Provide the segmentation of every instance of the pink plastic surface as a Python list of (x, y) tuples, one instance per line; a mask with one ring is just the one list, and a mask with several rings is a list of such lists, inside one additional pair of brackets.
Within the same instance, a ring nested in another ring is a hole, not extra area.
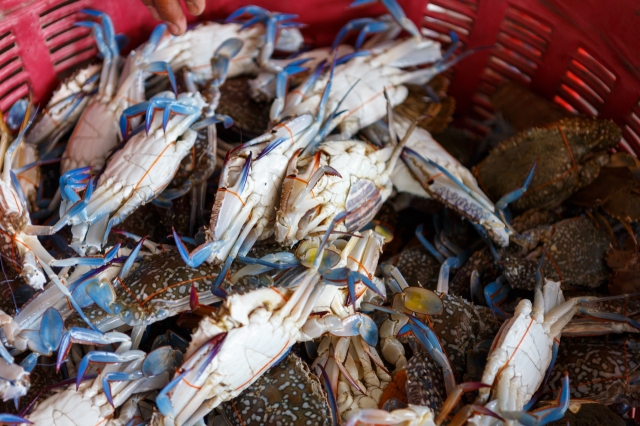
[[(486, 131), (482, 123), (493, 115), (488, 99), (497, 86), (507, 80), (521, 82), (540, 94), (573, 111), (615, 120), (623, 129), (623, 146), (640, 154), (640, 4), (631, 1), (565, 0), (406, 0), (401, 2), (408, 16), (423, 27), (425, 34), (448, 44), (448, 32), (454, 29), (464, 44), (463, 49), (494, 44), (494, 49), (481, 51), (464, 60), (451, 74), (450, 94), (456, 98), (458, 121), (478, 132)], [(71, 23), (84, 18), (76, 11), (85, 7), (103, 10), (112, 17), (117, 32), (126, 33), (131, 39), (130, 46), (136, 46), (145, 40), (157, 22), (152, 19), (140, 0), (0, 0), (0, 109), (4, 111), (30, 91), (37, 102), (44, 102), (59, 82), (58, 78), (78, 64), (94, 56), (96, 52), (93, 38), (87, 29), (73, 27)], [(241, 5), (256, 4), (271, 10), (300, 14), (299, 20), (309, 25), (303, 32), (308, 41), (320, 46), (329, 44), (337, 30), (351, 18), (384, 13), (380, 5), (347, 10), (350, 0), (323, 0), (297, 1), (257, 0), (250, 2), (227, 0), (208, 0), (205, 14), (189, 21), (223, 18)]]

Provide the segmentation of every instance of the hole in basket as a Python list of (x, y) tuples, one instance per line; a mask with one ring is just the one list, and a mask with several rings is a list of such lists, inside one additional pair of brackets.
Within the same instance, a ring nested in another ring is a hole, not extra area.
[(628, 145), (632, 147), (632, 150), (637, 152), (640, 151), (640, 135), (629, 126), (626, 124), (622, 131), (623, 135), (623, 141), (627, 143)]
[(574, 54), (567, 70), (563, 76), (561, 85), (558, 91), (561, 96), (575, 107), (579, 112), (596, 116), (599, 110), (604, 104), (614, 85), (617, 77), (605, 66), (582, 48), (578, 48)]
[(575, 90), (581, 93), (582, 95), (593, 99), (592, 103), (593, 102), (601, 105), (604, 101), (588, 84), (579, 77), (570, 71), (567, 71), (565, 75), (565, 82), (569, 84)]
[(84, 53), (88, 51), (90, 51), (94, 49), (94, 45), (90, 45), (82, 49), (75, 51), (70, 54), (58, 59), (54, 62), (54, 66), (57, 66), (72, 58), (76, 56), (79, 56)]
[(608, 94), (612, 91), (610, 86), (575, 59), (572, 60), (569, 66), (569, 70), (579, 76), (583, 81), (589, 82), (589, 86), (595, 91), (604, 95)]
[(440, 14), (449, 19), (446, 20), (454, 22), (458, 21), (466, 24), (465, 27), (470, 28), (473, 24), (474, 20), (470, 17), (461, 13), (451, 10), (434, 3), (429, 3), (427, 6), (427, 11), (428, 11)]
[(65, 7), (66, 6), (79, 2), (79, 0), (67, 0), (57, 4), (41, 13), (40, 16), (42, 18), (56, 11)]
[(553, 98), (554, 102), (562, 107), (568, 111), (572, 113), (577, 114), (578, 112), (572, 105), (567, 102), (561, 97), (557, 95)]
[(565, 84), (561, 84), (559, 90), (561, 96), (577, 110), (582, 113), (587, 114), (594, 116), (598, 115), (598, 110), (582, 96), (576, 91), (571, 88)]
[(606, 66), (583, 48), (578, 48), (574, 58), (592, 73), (602, 80), (607, 87), (612, 88), (616, 80), (615, 74)]
[(16, 55), (8, 60), (2, 63), (0, 63), (0, 71), (11, 64), (19, 60), (19, 59)]
[(527, 85), (531, 82), (531, 77), (522, 71), (517, 67), (511, 64), (496, 56), (492, 55), (489, 59), (489, 67), (493, 68), (493, 70), (501, 74), (506, 77), (506, 80), (514, 80), (523, 84)]
[(6, 46), (2, 48), (0, 48), (0, 56), (6, 52), (16, 47), (16, 45), (15, 43), (11, 43)]
[(89, 35), (85, 33), (86, 34), (80, 34), (74, 37), (67, 39), (65, 37), (65, 41), (57, 45), (53, 46), (49, 49), (50, 53), (52, 54), (67, 46), (77, 42), (84, 39)]
[[(469, 14), (474, 14), (475, 8), (466, 3), (458, 2), (454, 5), (450, 1), (443, 0), (431, 1), (427, 4), (423, 21), (422, 34), (441, 42), (445, 47), (452, 42), (449, 32), (455, 31), (463, 45), (467, 40), (474, 23), (474, 18)], [(466, 8), (470, 8), (464, 13)]]
[(511, 6), (506, 13), (506, 18), (516, 23), (523, 28), (539, 36), (541, 35), (548, 36), (552, 34), (552, 27), (546, 24), (541, 20), (515, 7)]
[(461, 27), (452, 23), (428, 16), (424, 17), (425, 24), (436, 24), (433, 26), (438, 26), (443, 27), (448, 30), (456, 32), (460, 37), (460, 35), (469, 36), (469, 30), (463, 27)]
[(6, 111), (19, 99), (24, 96), (28, 94), (29, 90), (26, 81), (21, 81), (16, 84), (8, 89), (4, 93), (0, 93), (0, 108), (2, 111)]
[[(624, 151), (629, 154), (637, 156), (637, 155), (634, 150), (624, 137), (622, 137), (618, 146), (616, 149), (618, 151)], [(624, 131), (623, 129), (623, 133), (624, 135)]]
[(10, 36), (11, 32), (9, 31), (6, 32), (1, 34), (0, 35), (0, 41), (1, 41), (7, 37)]
[(8, 81), (13, 77), (19, 74), (23, 71), (23, 67), (19, 67), (1, 79), (0, 80), (0, 86), (7, 81)]

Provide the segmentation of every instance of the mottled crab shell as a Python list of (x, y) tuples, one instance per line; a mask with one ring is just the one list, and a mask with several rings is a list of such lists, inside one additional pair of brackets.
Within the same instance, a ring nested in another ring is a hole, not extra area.
[(606, 404), (622, 402), (630, 406), (637, 406), (640, 402), (640, 386), (632, 383), (637, 381), (637, 370), (640, 365), (640, 346), (637, 341), (627, 340), (618, 343), (600, 338), (586, 338), (584, 339), (563, 339), (559, 349), (557, 359), (549, 381), (545, 389), (545, 395), (550, 392), (554, 392), (561, 388), (561, 379), (565, 371), (569, 372), (571, 383), (571, 398), (597, 400)]
[(502, 319), (494, 316), (488, 308), (481, 306), (475, 305), (461, 297), (446, 294), (441, 297), (444, 307), (443, 315), (430, 317), (435, 332), (444, 348), (457, 376), (463, 379), (466, 369), (467, 351), (471, 350), (476, 344), (488, 339), (494, 339), (502, 323)]
[(428, 253), (426, 249), (419, 245), (406, 248), (396, 255), (383, 262), (382, 266), (386, 264), (392, 265), (398, 268), (407, 282), (411, 286), (422, 287), (432, 290), (436, 289), (440, 267), (440, 263)]
[(317, 377), (311, 373), (308, 367), (297, 355), (290, 353), (278, 364), (268, 370), (255, 382), (247, 388), (238, 396), (222, 405), (222, 411), (232, 426), (267, 425), (292, 426), (329, 426), (332, 421), (326, 396)]
[[(523, 236), (531, 236), (540, 241), (539, 248), (531, 247), (541, 254), (541, 246), (546, 249), (545, 258), (541, 267), (545, 277), (552, 280), (561, 282), (565, 289), (569, 286), (577, 286), (594, 288), (599, 286), (608, 279), (610, 271), (606, 263), (606, 255), (611, 243), (608, 233), (587, 217), (582, 216), (563, 220), (552, 225), (539, 227), (524, 232)], [(535, 283), (535, 275), (538, 265), (540, 256), (531, 257), (532, 249), (523, 254), (517, 245), (504, 250), (501, 254), (501, 261), (503, 265), (505, 275), (512, 287), (532, 290)]]
[[(151, 256), (125, 278), (116, 290), (118, 300), (128, 307), (126, 311), (130, 314), (129, 326), (144, 320), (149, 324), (164, 318), (162, 314), (156, 319), (159, 310), (168, 310), (171, 316), (190, 309), (189, 300), (192, 284), (197, 290), (201, 304), (209, 304), (219, 300), (211, 295), (210, 289), (220, 270), (220, 266), (205, 262), (196, 268), (187, 267), (177, 250)], [(233, 285), (228, 279), (223, 280), (222, 287), (228, 294), (243, 293), (269, 283), (253, 276), (245, 276)], [(111, 315), (95, 305), (83, 310), (92, 323), (101, 328), (102, 321), (109, 321)], [(247, 253), (249, 257), (260, 257), (267, 253), (282, 251), (282, 248), (273, 244), (260, 244)], [(245, 265), (240, 262), (234, 262), (230, 269), (230, 276)], [(75, 314), (67, 324), (70, 325), (79, 318)], [(121, 314), (121, 318), (128, 318)]]
[(440, 412), (443, 403), (447, 396), (445, 387), (443, 374), (442, 370), (425, 351), (418, 351), (408, 362), (406, 368), (407, 381), (406, 385), (407, 401), (409, 404), (426, 406), (435, 412)]
[(570, 405), (563, 418), (557, 421), (548, 424), (548, 426), (564, 426), (571, 425), (598, 426), (602, 425), (611, 426), (625, 426), (627, 423), (619, 416), (614, 413), (610, 408), (603, 404), (589, 402), (584, 400), (583, 402), (575, 404), (575, 408)]
[(532, 165), (538, 160), (537, 166), (529, 189), (520, 199), (510, 204), (511, 209), (521, 211), (535, 207), (550, 207), (560, 204), (576, 191), (592, 182), (598, 175), (600, 168), (607, 162), (609, 157), (607, 150), (614, 147), (621, 141), (621, 129), (612, 122), (590, 118), (576, 117), (564, 119), (541, 128), (533, 128), (520, 133), (508, 140), (501, 142), (473, 171), (482, 189), (495, 201), (523, 184)]

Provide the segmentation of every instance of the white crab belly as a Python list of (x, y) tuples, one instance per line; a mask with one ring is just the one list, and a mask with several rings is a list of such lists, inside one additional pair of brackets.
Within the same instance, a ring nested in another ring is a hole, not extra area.
[(78, 392), (71, 388), (69, 388), (59, 393), (54, 395), (39, 404), (34, 412), (25, 417), (36, 426), (74, 426), (97, 425), (104, 421), (100, 408), (93, 405), (91, 398), (83, 398), (82, 391)]
[(283, 327), (276, 327), (270, 322), (260, 324), (254, 323), (229, 331), (224, 341), (222, 348), (205, 369), (200, 378), (193, 383), (188, 384), (182, 381), (173, 392), (172, 401), (178, 394), (180, 399), (173, 404), (176, 409), (176, 424), (181, 424), (187, 421), (192, 414), (204, 401), (213, 399), (212, 408), (223, 402), (235, 397), (254, 382), (269, 368), (286, 354), (293, 344), (297, 341), (300, 334), (299, 330), (292, 330), (289, 334)]
[(179, 144), (174, 141), (167, 143), (163, 139), (151, 138), (144, 141), (129, 141), (138, 143), (129, 144), (121, 151), (117, 153), (109, 164), (86, 208), (87, 216), (91, 218), (104, 211), (115, 211), (120, 205), (133, 196), (137, 197), (136, 203), (141, 204), (150, 200), (163, 190), (170, 182), (178, 168), (181, 161), (193, 144)]
[(553, 342), (549, 338), (542, 325), (531, 319), (531, 324), (520, 324), (526, 327), (524, 333), (518, 333), (508, 334), (496, 351), (502, 351), (508, 361), (499, 371), (494, 383), (494, 389), (500, 388), (500, 381), (507, 381), (517, 383), (517, 395), (510, 394), (511, 406), (514, 399), (517, 403), (515, 409), (520, 411), (537, 390), (550, 363)]
[(61, 164), (61, 173), (77, 168), (91, 166), (94, 171), (98, 170), (102, 167), (109, 152), (118, 142), (118, 117), (108, 108), (108, 104), (97, 101), (89, 104), (82, 114), (66, 147)]

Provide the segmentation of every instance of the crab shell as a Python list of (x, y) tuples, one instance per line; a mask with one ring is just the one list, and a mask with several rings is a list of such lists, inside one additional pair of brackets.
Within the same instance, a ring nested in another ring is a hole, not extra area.
[[(344, 211), (349, 212), (344, 224), (347, 232), (356, 231), (371, 221), (391, 193), (392, 189), (391, 179), (385, 168), (394, 147), (377, 150), (367, 143), (358, 141), (333, 141), (321, 144), (315, 156), (299, 158), (294, 155), (289, 164), (286, 177), (283, 184), (279, 210), (276, 216), (275, 232), (277, 241), (285, 245), (291, 245), (311, 234), (319, 233), (323, 231), (336, 213)], [(334, 169), (330, 173), (322, 176), (312, 188), (313, 183), (312, 176), (322, 172), (321, 167)], [(298, 172), (298, 165), (306, 165), (304, 172)]]
[(331, 417), (330, 411), (326, 396), (317, 377), (310, 370), (306, 363), (295, 354), (291, 353), (280, 363), (268, 370), (255, 382), (234, 399), (223, 404), (222, 411), (233, 426), (246, 426), (262, 424), (265, 418), (272, 424), (280, 423), (295, 426), (306, 426), (310, 423), (319, 426), (329, 426)]
[(558, 205), (579, 189), (587, 185), (597, 178), (600, 168), (610, 159), (607, 150), (614, 147), (621, 141), (621, 129), (614, 122), (581, 117), (574, 117), (561, 120), (543, 127), (530, 129), (520, 133), (508, 140), (502, 142), (479, 164), (474, 169), (474, 173), (483, 189), (492, 199), (496, 200), (522, 185), (532, 164), (539, 158), (529, 190), (518, 200), (509, 205), (513, 210), (520, 212), (533, 207), (546, 208)]

